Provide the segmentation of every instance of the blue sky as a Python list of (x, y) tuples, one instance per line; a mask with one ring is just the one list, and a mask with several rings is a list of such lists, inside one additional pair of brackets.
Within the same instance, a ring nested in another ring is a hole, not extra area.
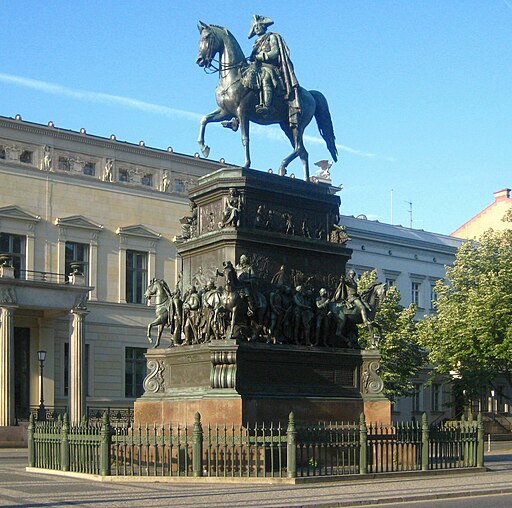
[[(195, 63), (198, 47), (197, 20), (224, 26), (234, 34), (248, 55), (254, 42), (247, 39), (253, 12), (271, 17), (276, 23), (271, 29), (283, 35), (289, 47), (299, 81), (304, 88), (321, 90), (329, 102), (341, 159), (331, 170), (334, 183), (345, 185), (341, 193), (343, 214), (362, 214), (386, 223), (391, 221), (391, 190), (393, 195), (393, 223), (410, 225), (409, 202), (413, 204), (413, 227), (448, 234), (493, 201), (493, 191), (511, 186), (512, 52), (512, 0), (407, 0), (257, 1), (243, 0), (133, 1), (31, 1), (1, 2), (3, 23), (0, 35), (0, 115), (10, 117), (21, 114), (24, 120), (45, 124), (52, 119), (56, 126), (102, 136), (116, 135), (118, 139), (164, 149), (171, 145), (178, 153), (192, 154), (198, 150), (197, 139), (200, 117), (216, 108), (214, 93), (218, 76), (205, 74)], [(276, 168), (291, 148), (278, 127), (254, 128), (251, 137), (253, 169)], [(211, 148), (210, 158), (237, 164), (244, 163), (240, 135), (213, 124), (207, 128), (206, 139)], [(306, 131), (311, 163), (330, 157), (313, 121)], [(299, 160), (290, 165), (290, 171), (303, 176)]]

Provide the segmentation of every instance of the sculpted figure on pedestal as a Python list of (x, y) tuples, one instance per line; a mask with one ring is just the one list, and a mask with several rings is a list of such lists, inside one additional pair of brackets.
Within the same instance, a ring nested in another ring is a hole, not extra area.
[(222, 219), (219, 223), (219, 228), (229, 227), (228, 226), (236, 228), (240, 225), (240, 216), (242, 209), (242, 198), (239, 194), (235, 188), (230, 188), (229, 193), (224, 210)]

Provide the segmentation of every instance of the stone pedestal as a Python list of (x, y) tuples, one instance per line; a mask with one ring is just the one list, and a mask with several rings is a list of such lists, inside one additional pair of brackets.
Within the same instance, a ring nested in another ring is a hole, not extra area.
[[(190, 191), (189, 196), (196, 209), (197, 216), (189, 238), (177, 241), (184, 287), (194, 284), (200, 288), (220, 270), (224, 261), (229, 260), (235, 264), (243, 253), (247, 255), (262, 281), (270, 281), (284, 264), (287, 271), (287, 284), (293, 286), (307, 282), (317, 290), (321, 287), (336, 287), (340, 274), (345, 273), (345, 267), (352, 251), (332, 237), (331, 226), (338, 222), (340, 198), (332, 193), (329, 185), (312, 183), (248, 169), (236, 168), (224, 168), (199, 179), (198, 186)], [(222, 224), (231, 192), (240, 201), (240, 210), (236, 223)]]
[[(193, 284), (201, 291), (212, 279), (219, 285), (234, 286), (221, 294), (255, 298), (255, 286), (267, 303), (257, 319), (243, 324), (262, 333), (238, 335), (239, 342), (224, 339), (235, 335), (222, 332), (217, 335), (198, 333), (194, 341), (209, 341), (201, 344), (178, 346), (163, 350), (148, 350), (147, 357), (149, 373), (145, 381), (145, 394), (135, 402), (135, 423), (192, 423), (196, 412), (201, 413), (203, 422), (236, 424), (286, 420), (292, 410), (298, 422), (311, 423), (321, 421), (358, 421), (362, 411), (368, 420), (390, 423), (390, 402), (382, 396), (382, 382), (377, 373), (380, 356), (378, 352), (343, 348), (351, 342), (338, 340), (325, 325), (319, 341), (310, 339), (315, 331), (316, 298), (320, 288), (329, 288), (333, 294), (352, 251), (345, 247), (346, 237), (341, 229), (332, 227), (338, 222), (340, 201), (328, 184), (312, 183), (241, 168), (225, 168), (201, 178), (189, 194), (192, 203), (191, 216), (182, 219), (183, 234), (176, 242), (179, 258), (178, 270), (182, 275), (180, 291), (183, 296)], [(244, 254), (254, 271), (249, 286), (217, 277), (225, 261), (237, 264)], [(301, 299), (290, 300), (290, 306), (274, 312), (274, 325), (280, 317), (283, 330), (274, 334), (275, 344), (269, 343), (273, 295), (280, 290), (288, 299), (300, 284)], [(310, 317), (301, 322), (301, 312)], [(315, 347), (312, 343), (337, 347)], [(255, 342), (244, 341), (243, 337), (251, 337)], [(201, 320), (195, 319), (196, 327), (200, 327)]]
[(192, 422), (196, 411), (200, 413), (204, 422), (215, 423), (240, 424), (286, 420), (290, 411), (295, 413), (297, 421), (311, 423), (322, 421), (357, 421), (362, 411), (368, 420), (389, 423), (391, 414), (389, 401), (382, 395), (382, 383), (377, 373), (380, 355), (377, 351), (364, 351), (349, 349), (334, 349), (252, 343), (237, 344), (233, 341), (217, 341), (208, 344), (170, 348), (166, 350), (148, 350), (147, 356), (149, 373), (145, 381), (145, 394), (135, 402), (135, 421), (140, 424)]

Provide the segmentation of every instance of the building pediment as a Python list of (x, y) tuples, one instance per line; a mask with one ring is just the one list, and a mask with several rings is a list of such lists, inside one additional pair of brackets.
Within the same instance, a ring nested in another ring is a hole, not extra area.
[(33, 214), (15, 205), (11, 205), (4, 207), (0, 208), (0, 219), (11, 219), (23, 221), (27, 222), (36, 223), (40, 221), (41, 217)]
[(79, 215), (72, 216), (61, 218), (57, 218), (54, 224), (63, 227), (68, 227), (77, 228), (95, 231), (99, 231), (103, 230), (103, 225), (97, 223), (83, 216)]
[(127, 226), (123, 227), (119, 227), (116, 231), (117, 234), (123, 236), (130, 236), (139, 238), (143, 238), (153, 240), (159, 240), (163, 236), (159, 233), (155, 232), (143, 225), (140, 224), (136, 225)]

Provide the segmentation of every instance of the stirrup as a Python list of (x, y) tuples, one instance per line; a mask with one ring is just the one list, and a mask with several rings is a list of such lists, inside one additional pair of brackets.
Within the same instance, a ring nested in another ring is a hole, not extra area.
[(221, 124), (223, 127), (232, 129), (235, 133), (238, 129), (240, 123), (238, 117), (234, 117), (230, 120), (222, 121)]
[(272, 108), (263, 104), (260, 104), (256, 106), (255, 110), (257, 114), (260, 114), (265, 117), (270, 116), (272, 112)]

